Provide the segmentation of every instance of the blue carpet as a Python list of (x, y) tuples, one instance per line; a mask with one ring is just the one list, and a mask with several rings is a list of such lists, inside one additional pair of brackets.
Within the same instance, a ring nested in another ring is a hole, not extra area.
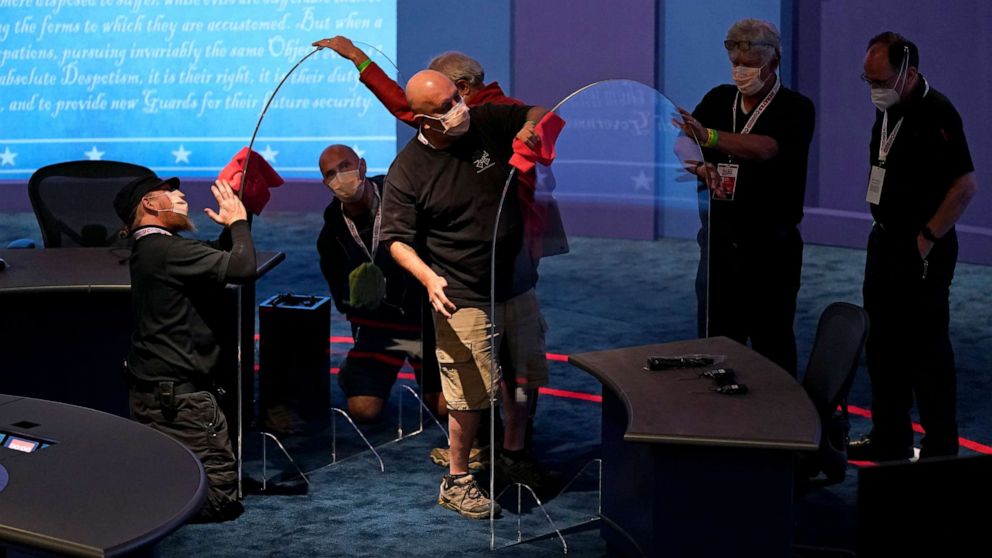
[[(311, 475), (313, 486), (306, 496), (248, 496), (245, 516), (225, 525), (187, 525), (161, 543), (161, 556), (429, 556), (484, 555), (489, 547), (489, 523), (465, 520), (434, 505), (441, 470), (426, 459), (431, 448), (445, 442), (435, 426), (427, 424), (425, 433), (394, 443), (401, 388), (397, 384), (381, 424), (365, 429), (380, 451), (387, 470), (381, 474), (372, 453), (361, 450), (359, 438), (338, 419), (338, 463), (330, 466), (330, 437), (326, 430), (302, 440), (289, 440), (292, 454)], [(693, 284), (698, 249), (692, 240), (629, 241), (573, 238), (572, 253), (543, 261), (539, 294), (548, 324), (548, 351), (561, 354), (695, 338), (695, 299)], [(991, 268), (959, 263), (951, 297), (951, 330), (958, 366), (960, 436), (992, 446), (992, 424), (989, 420), (992, 365), (992, 315), (987, 294), (992, 278)], [(254, 232), (259, 250), (282, 250), (288, 258), (258, 283), (259, 303), (275, 293), (327, 294), (317, 263), (315, 240), (322, 221), (318, 213), (272, 213), (256, 221)], [(859, 303), (865, 251), (821, 246), (806, 246), (796, 322), (800, 364), (807, 359), (819, 314), (832, 301)], [(570, 475), (598, 455), (600, 408), (595, 402), (546, 396), (541, 399), (535, 438), (538, 456), (553, 467)], [(852, 466), (844, 483), (808, 494), (797, 513), (796, 542), (806, 545), (853, 548), (856, 471)], [(581, 522), (596, 511), (595, 472), (583, 476), (571, 492), (546, 504), (560, 527)], [(551, 362), (552, 388), (592, 394), (600, 393), (600, 385), (588, 375), (562, 362)], [(41, 240), (32, 214), (5, 214), (0, 224), (0, 244), (22, 236)], [(606, 550), (595, 529), (566, 535), (569, 555), (602, 556)], [(501, 553), (516, 556), (561, 555), (562, 549), (556, 538), (500, 549)], [(543, 515), (528, 504), (521, 520), (524, 537), (548, 531)], [(497, 547), (508, 545), (516, 536), (517, 515), (508, 511), (497, 522)], [(246, 475), (261, 479), (260, 443), (253, 437), (246, 440)], [(862, 369), (852, 390), (851, 404), (867, 409), (870, 404), (870, 385)], [(268, 445), (269, 476), (289, 470), (287, 462)], [(852, 435), (857, 436), (871, 428), (868, 419), (852, 417)], [(351, 335), (347, 325), (337, 313), (332, 320), (333, 335)], [(404, 423), (408, 432), (414, 421), (411, 400), (403, 397)], [(199, 218), (202, 237), (215, 236), (216, 226)], [(332, 358), (335, 367), (348, 346), (335, 343)], [(335, 383), (332, 399), (338, 405), (344, 400)], [(515, 512), (513, 498), (500, 500)]]

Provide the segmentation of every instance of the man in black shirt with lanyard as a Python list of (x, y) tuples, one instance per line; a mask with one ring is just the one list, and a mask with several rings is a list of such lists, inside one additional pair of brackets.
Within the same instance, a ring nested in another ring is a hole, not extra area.
[[(437, 71), (425, 70), (411, 77), (406, 88), (407, 98), (420, 123), (418, 134), (401, 150), (387, 175), (383, 205), (382, 243), (388, 243), (393, 258), (425, 286), (434, 315), (442, 388), (449, 410), (450, 452), (449, 472), (442, 480), (437, 503), (470, 518), (487, 518), (491, 502), (468, 472), (468, 457), (483, 411), (490, 407), (489, 397), (498, 383), (503, 389), (505, 424), (503, 457), (522, 458), (527, 405), (514, 400), (494, 363), (500, 347), (490, 345), (490, 327), (496, 327), (496, 343), (506, 343), (513, 360), (543, 359), (543, 335), (527, 334), (527, 328), (541, 328), (533, 278), (524, 281), (519, 272), (537, 273), (533, 265), (515, 269), (515, 260), (522, 252), (524, 227), (514, 182), (499, 212), (514, 136), (533, 148), (539, 140), (533, 126), (547, 111), (541, 107), (485, 105), (468, 109), (451, 80)], [(490, 278), (494, 279), (496, 316), (491, 314)], [(526, 387), (532, 390), (547, 382), (546, 377)], [(495, 278), (492, 272), (491, 258), (495, 258)]]
[(913, 456), (913, 434), (910, 413), (915, 395), (924, 434), (920, 458), (958, 454), (954, 357), (949, 335), (949, 290), (956, 263), (958, 247), (954, 226), (977, 190), (972, 163), (959, 114), (945, 96), (931, 87), (918, 70), (919, 54), (916, 45), (896, 33), (887, 32), (870, 39), (862, 77), (871, 87), (871, 99), (877, 109), (870, 147), (871, 166), (867, 196), (874, 222), (869, 238), (864, 283), (864, 303), (871, 320), (866, 356), (873, 389), (873, 429), (871, 434), (849, 445), (849, 458), (864, 460), (906, 459)]
[(434, 331), (429, 312), (422, 309), (425, 304), (424, 288), (399, 266), (380, 242), (382, 188), (384, 176), (367, 177), (365, 162), (349, 146), (331, 145), (320, 154), (319, 165), (324, 184), (333, 192), (334, 199), (324, 211), (324, 224), (317, 241), (321, 269), (337, 308), (350, 322), (354, 343), (340, 369), (339, 383), (347, 398), (349, 416), (360, 421), (373, 421), (379, 416), (404, 361), (409, 361), (422, 385), (426, 403), (437, 416), (446, 414), (443, 401), (439, 402), (440, 382), (434, 347)]
[(802, 240), (797, 227), (802, 218), (809, 146), (814, 128), (814, 106), (809, 99), (782, 86), (776, 72), (781, 58), (779, 33), (770, 22), (745, 18), (730, 27), (725, 41), (735, 85), (720, 85), (707, 93), (692, 114), (680, 108), (683, 121), (676, 123), (702, 146), (706, 162), (694, 170), (712, 192), (708, 225), (705, 221), (699, 237), (702, 251), (697, 278), (697, 291), (700, 307), (700, 336), (727, 336), (752, 347), (791, 373), (796, 375), (796, 349), (793, 325), (802, 264)]
[(114, 208), (135, 241), (129, 258), (134, 328), (126, 364), (132, 417), (137, 421), (169, 435), (184, 444), (202, 460), (209, 484), (207, 500), (195, 520), (200, 521), (222, 521), (238, 517), (244, 509), (237, 499), (237, 469), (225, 418), (212, 392), (214, 380), (223, 365), (217, 337), (224, 317), (223, 292), (226, 284), (251, 282), (256, 276), (255, 252), (244, 206), (226, 181), (218, 181), (210, 188), (219, 205), (218, 211), (204, 209), (209, 218), (227, 228), (218, 243), (206, 243), (181, 237), (178, 233), (194, 228), (188, 217), (188, 206), (176, 178), (163, 180), (153, 175), (138, 179), (124, 186), (114, 200)]

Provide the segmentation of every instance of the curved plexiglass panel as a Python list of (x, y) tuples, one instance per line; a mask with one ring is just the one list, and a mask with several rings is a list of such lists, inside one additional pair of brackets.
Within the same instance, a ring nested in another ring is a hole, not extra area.
[[(427, 428), (440, 432), (427, 409), (436, 414), (439, 383), (430, 319), (424, 322), (420, 284), (394, 262), (385, 247), (374, 242), (379, 197), (361, 185), (350, 206), (355, 212), (343, 212), (341, 203), (331, 202), (344, 191), (313, 183), (323, 179), (319, 159), (328, 146), (339, 146), (325, 163), (338, 171), (355, 170), (364, 159), (367, 177), (374, 181), (386, 173), (395, 153), (396, 119), (376, 95), (385, 91), (402, 99), (402, 77), (382, 46), (354, 41), (371, 62), (361, 76), (352, 62), (329, 48), (307, 54), (283, 80), (258, 123), (253, 148), (289, 182), (284, 188), (301, 188), (300, 178), (309, 181), (314, 199), (312, 211), (291, 216), (267, 210), (253, 221), (260, 238), (286, 237), (291, 244), (304, 237), (308, 250), (287, 253), (287, 260), (265, 279), (263, 288), (282, 283), (297, 294), (331, 296), (330, 339), (330, 404), (341, 412), (323, 408), (305, 413), (291, 389), (278, 389), (287, 370), (260, 362), (259, 428), (277, 436), (301, 470), (311, 471), (348, 458), (367, 459), (370, 471), (382, 468), (369, 446), (378, 447)], [(295, 477), (297, 471), (270, 438), (266, 454), (271, 470)], [(368, 287), (370, 257), (382, 273), (383, 295), (374, 301), (362, 295), (379, 291)], [(318, 106), (322, 109), (319, 120), (308, 116)], [(424, 347), (425, 326), (430, 343)], [(299, 284), (300, 276), (309, 278), (306, 284)]]
[[(597, 380), (564, 362), (568, 354), (696, 338), (704, 326), (697, 299), (706, 296), (706, 268), (699, 263), (705, 251), (708, 197), (693, 173), (703, 157), (695, 140), (686, 136), (672, 120), (682, 120), (675, 105), (655, 89), (634, 81), (612, 80), (594, 83), (571, 94), (552, 109), (564, 125), (555, 143), (555, 158), (549, 166), (538, 164), (533, 172), (517, 172), (504, 197), (495, 250), (499, 255), (502, 242), (519, 241), (519, 253), (511, 266), (497, 259), (492, 271), (495, 285), (514, 284), (511, 292), (496, 287), (491, 294), (497, 342), (512, 343), (527, 331), (524, 346), (540, 345), (543, 331), (546, 359), (538, 361), (515, 358), (502, 348), (499, 354), (503, 377), (515, 388), (501, 407), (519, 404), (521, 388), (539, 385), (568, 397), (538, 397), (533, 453), (538, 457), (566, 453), (572, 468), (556, 463), (568, 479), (598, 451), (599, 432), (566, 432), (576, 424), (574, 413), (600, 414), (599, 406), (575, 406), (574, 398), (598, 398), (601, 387)], [(584, 505), (595, 511), (595, 484), (589, 477), (584, 484), (570, 486), (593, 500)], [(539, 311), (519, 316), (518, 301), (531, 296), (535, 292)], [(551, 116), (538, 125), (546, 144), (554, 134)], [(559, 447), (559, 439), (586, 440), (582, 447)], [(563, 503), (564, 509), (575, 509), (575, 502)], [(555, 433), (540, 428), (553, 423)], [(507, 233), (522, 229), (522, 238)], [(541, 379), (546, 366), (549, 379)], [(496, 541), (504, 534), (498, 527)]]

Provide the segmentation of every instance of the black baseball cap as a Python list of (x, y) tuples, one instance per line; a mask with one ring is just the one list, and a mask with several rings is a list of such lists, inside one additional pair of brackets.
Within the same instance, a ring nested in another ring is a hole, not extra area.
[(162, 189), (171, 191), (179, 188), (180, 180), (176, 177), (162, 179), (153, 174), (140, 177), (123, 186), (114, 199), (114, 210), (126, 226), (130, 225), (141, 199), (151, 191)]

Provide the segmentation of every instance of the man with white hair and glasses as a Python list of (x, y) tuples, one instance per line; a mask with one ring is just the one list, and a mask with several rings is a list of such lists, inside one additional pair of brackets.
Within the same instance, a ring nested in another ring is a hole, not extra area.
[(706, 163), (698, 165), (694, 170), (710, 193), (709, 223), (705, 222), (699, 236), (702, 253), (697, 276), (701, 336), (726, 336), (743, 343), (750, 341), (752, 347), (795, 376), (797, 361), (793, 324), (801, 271), (803, 245), (798, 226), (802, 218), (809, 146), (814, 128), (814, 106), (808, 98), (783, 86), (776, 72), (782, 59), (779, 33), (772, 23), (755, 19), (743, 19), (730, 26), (725, 41), (734, 84), (720, 85), (709, 91), (692, 113), (680, 108), (682, 120), (675, 122), (701, 145)]

